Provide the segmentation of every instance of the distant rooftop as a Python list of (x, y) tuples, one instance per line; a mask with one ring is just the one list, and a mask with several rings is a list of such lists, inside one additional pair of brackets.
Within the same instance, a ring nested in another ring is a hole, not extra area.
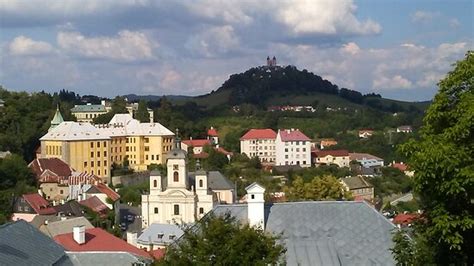
[(104, 105), (99, 105), (101, 104), (96, 105), (92, 105), (92, 104), (90, 105), (77, 105), (71, 109), (72, 114), (73, 113), (88, 112), (86, 113), (95, 112), (106, 112), (106, 109)]
[(249, 131), (240, 138), (240, 140), (260, 139), (275, 139), (277, 134), (274, 130), (270, 129), (250, 129)]

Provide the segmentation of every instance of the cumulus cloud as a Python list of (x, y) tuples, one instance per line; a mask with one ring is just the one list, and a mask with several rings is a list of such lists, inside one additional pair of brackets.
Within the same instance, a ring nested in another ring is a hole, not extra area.
[(224, 54), (236, 50), (239, 46), (240, 42), (234, 31), (233, 27), (229, 25), (226, 25), (221, 27), (213, 27), (205, 30), (189, 38), (185, 45), (188, 50), (193, 53), (197, 53), (200, 55), (207, 57), (213, 57), (219, 54)]
[(16, 55), (40, 55), (49, 53), (53, 51), (53, 47), (49, 43), (41, 41), (35, 41), (27, 37), (23, 36), (19, 36), (15, 38), (10, 42), (9, 46), (9, 50), (11, 54)]
[(380, 76), (375, 79), (372, 86), (373, 88), (388, 89), (404, 89), (411, 88), (413, 83), (409, 80), (405, 78), (400, 75), (396, 75), (392, 77), (390, 77)]
[(57, 36), (57, 43), (62, 50), (68, 53), (83, 57), (97, 59), (106, 59), (122, 61), (130, 61), (147, 60), (153, 58), (152, 47), (153, 49), (153, 44), (145, 34), (141, 32), (134, 32), (126, 30), (118, 32), (118, 36), (114, 37), (93, 37), (89, 38), (77, 32), (59, 32)]
[(341, 47), (341, 51), (342, 51), (349, 54), (353, 55), (357, 54), (360, 50), (360, 48), (357, 44), (353, 42), (349, 42), (349, 43), (343, 45), (342, 49)]

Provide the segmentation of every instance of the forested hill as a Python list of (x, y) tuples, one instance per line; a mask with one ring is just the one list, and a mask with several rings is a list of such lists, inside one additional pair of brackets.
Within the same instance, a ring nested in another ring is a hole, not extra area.
[[(384, 99), (380, 95), (372, 93), (364, 95), (359, 92), (345, 88), (340, 88), (336, 85), (307, 70), (300, 70), (293, 66), (282, 67), (278, 66), (274, 67), (261, 66), (252, 68), (242, 73), (232, 75), (223, 84), (220, 88), (208, 94), (197, 97), (198, 104), (204, 104), (213, 102), (220, 104), (237, 105), (245, 103), (263, 107), (267, 107), (271, 105), (283, 103), (288, 104), (311, 104), (315, 101), (323, 104), (327, 102), (342, 104), (347, 104), (365, 105), (385, 111), (394, 112), (402, 111), (412, 106), (423, 110), (427, 103), (413, 103)], [(296, 95), (300, 98), (295, 99)], [(280, 101), (283, 97), (284, 102)]]

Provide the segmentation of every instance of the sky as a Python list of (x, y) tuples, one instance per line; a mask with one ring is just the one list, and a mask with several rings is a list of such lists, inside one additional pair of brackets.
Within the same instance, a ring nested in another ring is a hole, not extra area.
[(374, 92), (389, 98), (412, 101), (431, 100), (437, 90), (437, 83), (467, 51), (474, 49), (474, 1), (368, 0), (355, 1), (331, 0), (163, 0), (159, 1), (143, 0), (0, 0), (0, 85), (10, 90), (31, 92), (43, 90), (49, 92), (67, 89), (83, 95), (88, 94), (110, 97), (132, 93), (143, 95), (201, 95), (217, 89), (229, 76), (266, 63), (266, 56), (276, 56), (279, 65), (293, 65), (300, 69), (306, 69), (338, 85), (365, 93)]

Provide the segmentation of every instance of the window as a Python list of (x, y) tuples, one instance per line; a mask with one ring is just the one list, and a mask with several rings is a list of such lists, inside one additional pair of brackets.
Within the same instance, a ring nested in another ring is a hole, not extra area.
[(306, 161), (303, 161), (304, 166), (306, 163)]
[(107, 161), (104, 160), (104, 166), (107, 166)]
[(173, 181), (175, 182), (179, 182), (179, 174), (176, 170), (173, 175)]
[(107, 142), (105, 140), (103, 143), (104, 148), (105, 147), (107, 146)]
[(175, 239), (175, 235), (171, 234), (170, 233), (169, 238), (170, 240), (174, 240)]
[(201, 178), (199, 181), (199, 187), (203, 187), (203, 181)]
[(306, 148), (302, 148), (302, 151), (305, 152), (306, 152)]
[(175, 204), (174, 207), (174, 215), (179, 215), (179, 205)]
[(127, 145), (126, 149), (126, 152), (129, 152), (129, 147)]
[(104, 175), (107, 175), (107, 171), (108, 170), (104, 169)]
[(104, 151), (104, 157), (107, 157), (107, 151)]
[(149, 158), (149, 156), (147, 155), (145, 155), (145, 159), (148, 160)]
[(285, 152), (288, 152), (288, 148), (285, 148)]
[(97, 151), (97, 157), (100, 157), (100, 151)]
[(91, 161), (91, 167), (94, 167), (94, 161)]
[(145, 151), (149, 151), (149, 147), (147, 146), (145, 146)]
[(255, 199), (255, 195), (253, 194), (251, 194), (251, 199)]
[(84, 162), (84, 167), (87, 167), (87, 162)]
[(90, 147), (93, 148), (94, 147), (94, 143), (92, 142), (90, 142)]
[(100, 162), (102, 161), (97, 161), (97, 166), (100, 167)]
[[(158, 214), (158, 208), (156, 206), (154, 209), (154, 213), (157, 214)], [(156, 181), (156, 180), (155, 179), (155, 181)]]
[(98, 170), (98, 174), (100, 177), (100, 170)]
[(91, 156), (89, 157), (93, 158), (94, 156), (94, 152), (91, 152)]
[(173, 164), (173, 170), (179, 170), (179, 165), (175, 164), (174, 166)]
[(154, 160), (154, 155), (151, 155), (151, 160)]
[(199, 214), (203, 214), (204, 212), (204, 208), (200, 207), (199, 210)]
[(153, 182), (153, 186), (156, 187), (157, 187), (157, 180), (154, 180)]
[[(159, 233), (158, 235), (158, 239), (162, 239), (164, 236), (164, 234), (163, 233)], [(157, 209), (156, 207), (155, 209)]]
[(100, 148), (100, 142), (97, 142), (97, 147)]

